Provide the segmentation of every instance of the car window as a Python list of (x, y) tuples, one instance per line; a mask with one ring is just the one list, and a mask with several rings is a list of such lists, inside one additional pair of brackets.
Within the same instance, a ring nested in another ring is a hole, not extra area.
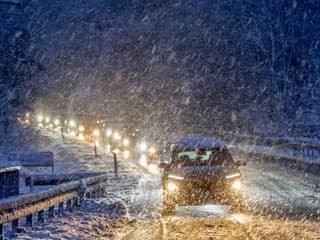
[(225, 149), (200, 150), (198, 148), (197, 150), (191, 151), (185, 151), (177, 153), (175, 157), (175, 164), (177, 167), (186, 166), (200, 165), (203, 166), (210, 165), (208, 166), (219, 165), (225, 165), (232, 164), (233, 162), (231, 154)]

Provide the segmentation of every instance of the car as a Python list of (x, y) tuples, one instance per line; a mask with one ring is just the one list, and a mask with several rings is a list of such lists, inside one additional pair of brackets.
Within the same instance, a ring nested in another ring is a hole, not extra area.
[(245, 161), (234, 161), (232, 156), (226, 146), (219, 141), (204, 138), (194, 137), (180, 138), (179, 143), (171, 144), (170, 159), (165, 159), (160, 163), (159, 167), (163, 169), (162, 181), (163, 193), (163, 214), (174, 214), (176, 206), (195, 205), (201, 205), (213, 201), (217, 203), (230, 205), (234, 209), (241, 210), (243, 206), (242, 185), (242, 176), (239, 167), (245, 165)]

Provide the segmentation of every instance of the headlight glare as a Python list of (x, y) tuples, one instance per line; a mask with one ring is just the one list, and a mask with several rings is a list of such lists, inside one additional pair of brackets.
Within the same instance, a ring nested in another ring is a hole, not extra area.
[(241, 190), (242, 186), (242, 185), (241, 181), (234, 181), (231, 186), (233, 189), (239, 191), (237, 190)]
[(171, 182), (169, 182), (167, 186), (168, 191), (171, 192), (175, 191), (179, 188), (178, 187), (175, 183)]

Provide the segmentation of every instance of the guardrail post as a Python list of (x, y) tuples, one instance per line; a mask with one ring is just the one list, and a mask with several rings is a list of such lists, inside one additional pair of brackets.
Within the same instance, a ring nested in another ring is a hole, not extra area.
[(58, 209), (58, 213), (60, 216), (63, 215), (64, 209), (64, 204), (62, 201), (60, 204), (59, 202)]
[(73, 207), (80, 206), (80, 201), (79, 197), (78, 197), (74, 199), (73, 202)]
[(33, 215), (31, 214), (29, 215), (27, 215), (26, 218), (26, 227), (31, 228), (33, 227)]
[(61, 137), (63, 141), (64, 139), (64, 131), (63, 127), (60, 128), (61, 133)]
[(94, 156), (97, 157), (98, 156), (97, 149), (97, 144), (95, 139), (94, 144)]
[(72, 212), (72, 201), (71, 200), (67, 200), (67, 208), (69, 212)]
[(86, 198), (91, 198), (92, 193), (91, 192), (87, 192), (86, 194)]
[(48, 212), (48, 216), (51, 218), (53, 218), (55, 216), (54, 207), (55, 206), (53, 206), (49, 208)]
[(118, 178), (118, 167), (117, 156), (115, 152), (113, 152), (114, 164), (114, 169), (116, 178)]
[(18, 232), (19, 223), (19, 219), (14, 219), (16, 220), (12, 220), (12, 231), (14, 232)]
[(78, 206), (80, 206), (83, 201), (84, 198), (86, 193), (86, 188), (84, 183), (83, 180), (81, 180), (79, 181), (80, 185), (78, 192), (77, 203)]
[(3, 224), (0, 224), (0, 240), (4, 240), (4, 235), (3, 228)]
[(44, 210), (42, 210), (38, 212), (38, 223), (43, 224), (45, 221), (44, 214)]

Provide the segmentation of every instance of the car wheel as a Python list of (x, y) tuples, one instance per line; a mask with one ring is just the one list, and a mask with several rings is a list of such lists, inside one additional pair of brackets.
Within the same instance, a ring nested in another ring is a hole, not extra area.
[(243, 207), (245, 207), (243, 199), (238, 199), (238, 200), (233, 202), (232, 204), (231, 202), (231, 207), (232, 211), (241, 212), (243, 212), (245, 208)]
[(164, 194), (163, 199), (162, 214), (163, 216), (168, 215), (173, 215), (175, 212), (175, 207), (176, 205), (174, 201), (167, 196), (167, 194)]

